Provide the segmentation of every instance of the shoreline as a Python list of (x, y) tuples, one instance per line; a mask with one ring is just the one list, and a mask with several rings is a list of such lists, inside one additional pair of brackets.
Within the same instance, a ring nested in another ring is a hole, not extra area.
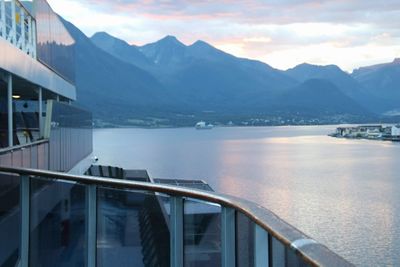
[(400, 142), (400, 125), (386, 124), (376, 124), (374, 125), (362, 125), (342, 127), (337, 127), (335, 132), (327, 135), (327, 136), (338, 138), (348, 139), (363, 140), (388, 141), (395, 142)]
[[(337, 127), (340, 126), (344, 127), (349, 126), (357, 126), (360, 124), (354, 123), (347, 123), (339, 124), (333, 123), (331, 124), (302, 124), (274, 125), (214, 125), (214, 128), (250, 128), (273, 127), (305, 127), (328, 126), (333, 126)], [(156, 129), (178, 129), (191, 128), (195, 129), (195, 126), (188, 126), (190, 125), (182, 126), (167, 126), (149, 127), (130, 125), (117, 125), (113, 126), (108, 126), (102, 127), (94, 126), (93, 129)], [(369, 123), (367, 124), (363, 124), (366, 125), (375, 125), (378, 123)], [(392, 125), (390, 124), (386, 124), (386, 123), (382, 125)]]

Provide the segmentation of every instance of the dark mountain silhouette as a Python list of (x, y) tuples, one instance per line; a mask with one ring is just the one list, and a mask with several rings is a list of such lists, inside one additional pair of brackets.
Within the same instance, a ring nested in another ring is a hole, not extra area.
[(142, 54), (136, 46), (130, 45), (126, 42), (120, 39), (112, 37), (108, 33), (104, 32), (98, 32), (91, 37), (91, 40), (94, 44), (110, 54), (121, 60), (130, 64), (133, 64), (142, 67), (148, 67), (152, 66), (152, 62), (148, 58)]
[(400, 110), (400, 60), (399, 58), (390, 63), (375, 65), (367, 67), (364, 67), (354, 70), (352, 74), (352, 77), (365, 87), (368, 93), (372, 95), (377, 98), (383, 99), (387, 104), (386, 112), (391, 109), (395, 109)]
[(162, 84), (149, 73), (133, 65), (120, 60), (100, 49), (95, 45), (77, 28), (67, 21), (63, 21), (67, 29), (76, 41), (76, 81), (78, 97), (77, 103), (93, 111), (96, 117), (111, 120), (121, 117), (126, 119), (131, 117), (133, 113), (139, 114), (163, 112), (171, 107), (170, 98)]
[(365, 87), (365, 84), (361, 83), (355, 79), (349, 74), (341, 70), (338, 66), (334, 65), (320, 66), (303, 63), (285, 72), (286, 74), (300, 82), (303, 82), (309, 79), (323, 79), (331, 82), (346, 95), (350, 97), (366, 109), (379, 113), (383, 112), (391, 107), (390, 103), (379, 95), (375, 95)]
[[(303, 64), (286, 71), (281, 71), (259, 61), (235, 57), (218, 49), (203, 41), (198, 41), (190, 45), (185, 45), (174, 36), (167, 36), (159, 41), (142, 46), (131, 45), (104, 32), (97, 33), (89, 39), (72, 24), (65, 22), (67, 28), (77, 42), (77, 74), (78, 102), (92, 110), (97, 117), (109, 121), (128, 122), (133, 118), (142, 118), (152, 116), (176, 120), (191, 117), (198, 119), (195, 115), (211, 112), (216, 116), (250, 116), (279, 115), (281, 111), (286, 114), (306, 114), (314, 117), (332, 115), (373, 116), (371, 110), (377, 111), (384, 110), (388, 101), (373, 94), (372, 89), (365, 86), (366, 77), (383, 70), (385, 66), (368, 70), (368, 76), (365, 69), (358, 74), (349, 75), (336, 66), (318, 66)], [(395, 80), (395, 70), (384, 72)]]
[[(297, 82), (281, 72), (260, 61), (238, 58), (217, 49), (203, 41), (198, 41), (191, 45), (187, 46), (171, 35), (158, 41), (138, 48), (148, 59), (153, 65), (143, 64), (139, 61), (131, 62), (136, 66), (149, 71), (162, 82), (176, 99), (180, 99), (185, 103), (198, 110), (204, 109), (217, 111), (226, 110), (234, 111), (248, 102), (247, 109), (256, 111), (266, 110), (268, 103), (271, 103), (276, 95), (281, 93), (283, 89), (294, 86)], [(96, 45), (107, 51), (108, 44), (115, 42), (109, 39), (116, 39), (108, 35), (107, 38), (102, 38), (101, 42), (95, 41)], [(111, 53), (116, 57), (120, 57), (116, 49)], [(132, 53), (136, 53), (137, 47), (131, 46)], [(254, 98), (265, 100), (263, 101), (254, 101)]]
[(320, 113), (321, 115), (349, 114), (366, 115), (370, 115), (370, 112), (357, 103), (351, 98), (342, 92), (336, 85), (329, 81), (324, 79), (309, 79), (283, 94), (280, 99), (283, 106), (292, 110), (304, 112), (310, 114), (315, 114)]

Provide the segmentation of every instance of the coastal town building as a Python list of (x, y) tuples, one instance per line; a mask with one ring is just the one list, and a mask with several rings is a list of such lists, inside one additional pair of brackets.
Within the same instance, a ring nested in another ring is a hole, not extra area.
[(391, 129), (391, 135), (396, 137), (400, 137), (400, 125), (394, 125), (396, 126), (392, 126)]
[(379, 125), (364, 125), (360, 126), (338, 127), (335, 132), (330, 136), (337, 137), (347, 138), (364, 139), (388, 140), (391, 141), (398, 141), (400, 137), (400, 125), (387, 126)]

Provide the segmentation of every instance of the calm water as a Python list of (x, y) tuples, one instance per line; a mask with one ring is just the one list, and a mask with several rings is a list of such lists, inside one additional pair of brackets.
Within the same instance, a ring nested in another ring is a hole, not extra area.
[(181, 129), (112, 129), (96, 130), (94, 134), (95, 155), (99, 157), (99, 164), (113, 165), (129, 168), (147, 169), (150, 175), (155, 178), (189, 178), (204, 179), (217, 191), (243, 197), (263, 205), (293, 225), (329, 247), (355, 264), (362, 266), (400, 265), (400, 144), (376, 141), (335, 139), (325, 136), (336, 128), (329, 126), (312, 127), (217, 128), (206, 131), (199, 131), (191, 128)]

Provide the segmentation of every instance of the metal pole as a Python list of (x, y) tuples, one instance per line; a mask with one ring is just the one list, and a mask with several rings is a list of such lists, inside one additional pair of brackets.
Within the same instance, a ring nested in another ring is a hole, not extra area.
[(32, 58), (32, 48), (33, 50), (32, 43), (32, 17), (28, 15), (27, 19), (28, 21), (28, 23), (27, 28), (28, 26), (27, 35), (28, 33), (27, 41), (27, 45), (26, 49), (29, 54)]
[(13, 79), (11, 74), (8, 74), (8, 83), (7, 90), (8, 110), (8, 146), (11, 147), (13, 146), (13, 109), (12, 105), (13, 105), (12, 101), (13, 89)]
[(39, 133), (40, 138), (43, 138), (43, 115), (42, 117), (43, 111), (43, 104), (42, 93), (42, 89), (43, 88), (39, 87), (38, 92), (39, 110)]
[(26, 42), (25, 37), (26, 39), (25, 32), (25, 13), (23, 8), (21, 8), (20, 11), (20, 23), (21, 31), (20, 42), (21, 48), (25, 53), (26, 51)]
[(33, 45), (32, 50), (33, 50), (32, 57), (36, 59), (37, 58), (37, 54), (36, 47), (37, 49), (36, 42), (36, 22), (37, 21), (33, 20), (31, 22), (32, 31), (31, 29), (32, 41), (32, 47)]
[(20, 260), (19, 267), (29, 267), (29, 253), (30, 231), (30, 180), (29, 176), (20, 176), (20, 195), (21, 217), (21, 243)]
[(12, 24), (11, 39), (12, 44), (16, 45), (17, 44), (16, 37), (16, 5), (15, 0), (11, 0), (11, 18)]
[(254, 254), (254, 258), (255, 267), (268, 267), (269, 265), (269, 248), (268, 233), (262, 228), (259, 225), (255, 224), (255, 230), (254, 228), (255, 234), (254, 245), (255, 249)]
[(221, 214), (221, 243), (222, 250), (221, 248), (222, 258), (222, 267), (228, 267), (235, 266), (236, 257), (236, 244), (235, 231), (236, 225), (235, 214), (235, 210), (231, 208), (223, 207)]
[(183, 267), (183, 251), (184, 253), (183, 244), (183, 201), (182, 197), (171, 197), (170, 200), (170, 260), (171, 266), (176, 267)]
[(0, 35), (4, 38), (6, 38), (6, 23), (5, 6), (5, 0), (0, 0), (0, 6), (1, 10), (0, 17), (0, 22), (1, 26), (0, 31)]
[(86, 217), (87, 223), (87, 267), (96, 267), (96, 255), (97, 233), (97, 189), (96, 185), (88, 185), (87, 188), (87, 194), (86, 192), (88, 206), (87, 219)]

